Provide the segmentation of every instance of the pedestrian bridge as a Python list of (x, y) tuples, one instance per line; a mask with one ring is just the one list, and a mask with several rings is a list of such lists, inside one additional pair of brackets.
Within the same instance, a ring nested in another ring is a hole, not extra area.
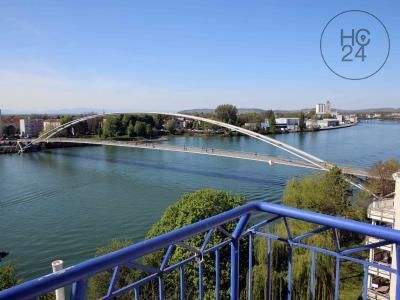
[[(113, 146), (133, 148), (155, 150), (178, 152), (213, 156), (255, 161), (267, 163), (270, 165), (282, 165), (319, 170), (320, 168), (306, 161), (275, 156), (268, 155), (263, 153), (234, 151), (222, 149), (218, 149), (209, 147), (202, 147), (182, 146), (168, 145), (154, 141), (145, 141), (141, 142), (135, 141), (125, 141), (105, 140), (101, 140), (93, 138), (49, 138), (51, 139), (42, 140), (43, 143), (64, 143), (81, 144), (98, 145)], [(363, 177), (370, 177), (368, 170), (349, 166), (339, 166), (344, 174)]]
[[(235, 131), (250, 137), (273, 146), (288, 153), (297, 159), (314, 166), (317, 169), (327, 171), (336, 166), (335, 165), (302, 150), (285, 143), (272, 138), (241, 127), (219, 121), (198, 116), (189, 115), (178, 113), (156, 112), (141, 113), (143, 114), (156, 115), (163, 115), (176, 118), (181, 118), (203, 122), (224, 128), (233, 131)], [(109, 116), (119, 115), (122, 113), (106, 113), (108, 114), (86, 116), (68, 122), (46, 132), (37, 138), (24, 145), (18, 142), (19, 153), (23, 152), (34, 144), (40, 143), (44, 140), (49, 140), (64, 130), (73, 126), (79, 123), (98, 118), (103, 118)], [(362, 185), (346, 177), (345, 180), (355, 187), (372, 194), (374, 198), (379, 198)], [(345, 172), (357, 174), (355, 173), (364, 174), (360, 176), (367, 176), (368, 174), (364, 170), (349, 169)], [(140, 113), (131, 113), (135, 115)]]

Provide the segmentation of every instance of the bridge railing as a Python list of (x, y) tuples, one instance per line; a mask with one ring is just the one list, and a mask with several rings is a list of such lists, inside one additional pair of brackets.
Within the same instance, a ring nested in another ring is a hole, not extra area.
[[(343, 261), (349, 261), (360, 266), (364, 273), (361, 286), (363, 299), (367, 299), (368, 291), (368, 270), (372, 267), (397, 275), (392, 277), (396, 282), (396, 299), (400, 299), (400, 259), (395, 268), (368, 261), (357, 253), (395, 243), (397, 258), (400, 252), (400, 231), (392, 229), (278, 205), (262, 202), (251, 202), (245, 205), (159, 236), (89, 260), (57, 272), (26, 282), (7, 290), (0, 292), (0, 299), (33, 299), (62, 287), (72, 285), (71, 299), (84, 299), (87, 295), (88, 281), (94, 276), (106, 271), (110, 274), (107, 289), (99, 299), (109, 299), (125, 294), (136, 299), (147, 299), (144, 290), (145, 285), (150, 283), (157, 287), (156, 294), (160, 299), (171, 298), (164, 285), (164, 277), (176, 271), (175, 289), (178, 293), (175, 298), (186, 299), (188, 290), (185, 286), (187, 278), (194, 275), (185, 273), (185, 267), (191, 264), (195, 266), (197, 275), (196, 298), (203, 299), (205, 292), (209, 293), (209, 282), (213, 282), (214, 296), (217, 300), (223, 292), (232, 299), (237, 299), (245, 294), (248, 300), (252, 298), (253, 286), (254, 245), (255, 237), (267, 239), (266, 256), (268, 260), (266, 294), (268, 300), (276, 287), (272, 286), (271, 251), (272, 243), (284, 243), (288, 247), (286, 289), (288, 299), (293, 298), (293, 257), (296, 253), (295, 249), (303, 249), (311, 254), (309, 278), (309, 298), (315, 299), (315, 287), (318, 276), (316, 265), (316, 255), (326, 255), (335, 260), (334, 275), (334, 299), (338, 299), (340, 292), (340, 271)], [(341, 248), (338, 236), (343, 232), (375, 237), (380, 241), (370, 244), (364, 244), (345, 249)], [(119, 279), (122, 268), (127, 268), (144, 270), (147, 275), (121, 286)], [(328, 249), (312, 245), (307, 238), (330, 232), (336, 249)], [(295, 236), (291, 230), (293, 219), (315, 224), (312, 230)], [(143, 256), (162, 252), (158, 266), (144, 264)], [(187, 250), (192, 254), (180, 261), (169, 262), (177, 248)], [(285, 231), (284, 236), (277, 235), (276, 230), (271, 233), (262, 229), (280, 221)], [(217, 232), (226, 237), (215, 244), (211, 242)], [(230, 269), (230, 278), (221, 278), (222, 268)], [(195, 247), (189, 241), (195, 238), (200, 238), (199, 247)], [(205, 268), (214, 265), (213, 274)], [(229, 286), (221, 285), (222, 280), (228, 280)], [(229, 264), (220, 263), (225, 259)], [(221, 253), (228, 254), (222, 258)], [(204, 278), (209, 275), (214, 278)]]

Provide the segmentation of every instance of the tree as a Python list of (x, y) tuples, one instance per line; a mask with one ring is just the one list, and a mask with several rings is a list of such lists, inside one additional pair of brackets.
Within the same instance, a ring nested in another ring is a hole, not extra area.
[(127, 129), (127, 135), (130, 137), (134, 137), (135, 135), (135, 128), (132, 122), (133, 121), (130, 121), (128, 126)]
[[(146, 239), (152, 238), (232, 209), (245, 203), (242, 198), (223, 191), (206, 189), (183, 195), (179, 201), (168, 207), (158, 222), (154, 224), (147, 234)], [(229, 299), (230, 277), (230, 246), (220, 248), (220, 292), (221, 299)], [(114, 270), (110, 270), (96, 275), (91, 278), (89, 284), (89, 299), (100, 298), (105, 296)], [(203, 267), (203, 282), (205, 293), (205, 299), (213, 299), (215, 284), (213, 279), (215, 274), (215, 261), (214, 254), (204, 256)], [(193, 262), (185, 265), (184, 269), (185, 275), (185, 299), (191, 299), (196, 298), (198, 294), (198, 262)], [(145, 271), (135, 270), (122, 265), (115, 286), (115, 290), (145, 277), (150, 274)], [(176, 284), (179, 280), (179, 272), (166, 272), (162, 274), (166, 299), (179, 299), (180, 287)], [(147, 299), (158, 299), (158, 283), (153, 281), (140, 287), (140, 298)], [(146, 256), (138, 262), (151, 266), (159, 268), (166, 251), (159, 251)], [(194, 254), (178, 245), (169, 259), (168, 267), (189, 257)], [(96, 256), (112, 252), (130, 245), (131, 241), (112, 241), (107, 246), (98, 250)], [(248, 240), (243, 238), (240, 242), (241, 248), (240, 256), (241, 270), (245, 269), (248, 262)], [(205, 233), (183, 241), (188, 245), (199, 249), (204, 241)], [(210, 238), (209, 247), (228, 239), (224, 234), (216, 230)], [(227, 232), (232, 233), (236, 225), (234, 221), (222, 226)], [(133, 291), (120, 295), (118, 299), (133, 299)], [(240, 287), (245, 287), (246, 278), (244, 273), (240, 273)]]
[[(66, 115), (62, 117), (60, 121), (60, 124), (63, 125), (72, 121), (73, 121), (73, 117), (70, 115)], [(67, 136), (71, 136), (73, 131), (72, 127), (70, 127), (63, 130), (61, 134)]]
[(299, 128), (302, 133), (306, 128), (305, 114), (302, 112), (300, 116), (299, 124)]
[(215, 110), (215, 112), (217, 119), (223, 122), (234, 125), (237, 123), (237, 114), (238, 112), (236, 106), (235, 106), (228, 104), (222, 104), (224, 105), (219, 105)]
[(271, 110), (269, 110), (268, 114), (269, 130), (272, 134), (273, 133), (276, 131), (276, 121), (274, 112)]
[(118, 134), (118, 125), (119, 121), (117, 117), (112, 116), (108, 116), (104, 121), (103, 130), (103, 137), (105, 138), (112, 137), (116, 137)]
[(10, 125), (6, 126), (4, 126), (3, 129), (3, 134), (8, 137), (11, 137), (15, 135), (17, 131), (17, 130), (14, 126)]
[(171, 119), (167, 121), (166, 126), (166, 128), (172, 135), (175, 131), (176, 123), (175, 119)]
[[(152, 238), (171, 231), (205, 219), (234, 208), (243, 204), (243, 199), (239, 197), (223, 191), (208, 189), (203, 189), (190, 194), (185, 194), (179, 201), (167, 208), (160, 220), (152, 227), (145, 238)], [(222, 247), (220, 251), (221, 280), (220, 285), (221, 299), (225, 299), (229, 298), (230, 277), (230, 247)], [(205, 296), (206, 299), (214, 298), (214, 290), (215, 284), (213, 279), (215, 274), (215, 261), (213, 255), (208, 255), (204, 257), (203, 268), (203, 273)], [(198, 263), (185, 264), (185, 295), (187, 299), (193, 299), (197, 297), (198, 293)], [(167, 299), (179, 299), (179, 285), (175, 284), (179, 281), (179, 273), (174, 272), (163, 274)], [(177, 247), (169, 260), (169, 265), (172, 265), (187, 258), (194, 254), (181, 247)], [(166, 251), (160, 251), (145, 257), (146, 265), (151, 265), (158, 268)], [(241, 253), (240, 253), (242, 268), (244, 268), (248, 261), (248, 245), (247, 239), (243, 239), (240, 244)], [(184, 241), (189, 246), (199, 249), (204, 241), (205, 235), (201, 234)], [(212, 236), (209, 242), (210, 247), (226, 240), (226, 236), (219, 231), (215, 231)], [(228, 223), (223, 226), (225, 230), (232, 233), (237, 223)], [(159, 291), (157, 285), (149, 286), (148, 294), (155, 294)], [(240, 273), (240, 286), (245, 288), (245, 273)], [(147, 295), (145, 299), (150, 299)]]
[(146, 125), (145, 123), (141, 121), (137, 121), (135, 124), (134, 129), (136, 135), (140, 137), (141, 137), (145, 136), (146, 132)]
[(153, 116), (154, 123), (154, 127), (159, 130), (162, 129), (163, 121), (163, 116), (159, 115), (154, 115), (156, 116)]
[[(97, 274), (89, 279), (89, 299), (98, 299), (104, 297), (107, 293), (111, 278), (112, 278), (113, 270), (108, 270), (108, 271)], [(122, 288), (130, 283), (139, 279), (141, 275), (140, 271), (129, 268), (125, 266), (121, 266), (117, 279), (114, 286), (115, 289)], [(132, 244), (132, 242), (127, 240), (123, 241), (112, 240), (109, 244), (104, 247), (98, 249), (95, 256), (101, 256), (113, 252), (126, 247)], [(132, 290), (119, 296), (118, 295), (118, 299), (134, 299), (134, 294)]]
[(146, 124), (146, 131), (145, 129), (146, 133), (147, 138), (148, 137), (152, 137), (153, 133), (153, 130), (151, 125), (150, 124)]
[(393, 192), (395, 188), (395, 183), (392, 179), (392, 175), (400, 170), (400, 162), (393, 159), (382, 162), (379, 162), (375, 164), (370, 168), (369, 173), (371, 175), (367, 182), (367, 186), (372, 193), (379, 195), (383, 197)]
[[(327, 173), (308, 176), (302, 179), (291, 180), (285, 188), (283, 204), (289, 206), (321, 213), (349, 218), (361, 221), (365, 220), (366, 212), (361, 210), (352, 202), (350, 185), (345, 181), (340, 169), (334, 168)], [(292, 292), (293, 299), (309, 299), (311, 255), (310, 251), (295, 246), (293, 253)], [(282, 299), (287, 293), (287, 277), (289, 249), (286, 243), (272, 242), (272, 280), (273, 292), (272, 299)], [(315, 288), (315, 299), (333, 299), (335, 261), (328, 255), (316, 255), (316, 264), (319, 269)], [(253, 271), (254, 284), (253, 299), (264, 299), (266, 291), (266, 278), (267, 260), (265, 252), (266, 246), (266, 240), (262, 238), (255, 238), (255, 265)], [(341, 290), (348, 288), (344, 292), (349, 295), (349, 299), (357, 299), (361, 292), (357, 287), (362, 286), (363, 271), (362, 267), (346, 264), (342, 264), (343, 274), (348, 274), (346, 282), (340, 282)], [(307, 239), (307, 244), (327, 249), (335, 249), (331, 231), (317, 234)], [(353, 245), (359, 245), (363, 243), (363, 237), (352, 233), (339, 232), (339, 240), (342, 248), (347, 248)], [(294, 220), (290, 220), (290, 229), (293, 236), (297, 236), (318, 228), (313, 224)], [(286, 236), (286, 229), (283, 223), (279, 223), (273, 228), (274, 234), (281, 236)]]
[(128, 114), (123, 114), (123, 116), (121, 122), (121, 128), (126, 134), (129, 125), (130, 125), (131, 122), (133, 126), (134, 126), (137, 119), (134, 115)]
[(3, 265), (5, 266), (0, 267), (0, 291), (6, 289), (7, 289), (17, 284), (18, 282), (17, 278), (16, 277), (16, 271), (14, 266), (10, 264)]

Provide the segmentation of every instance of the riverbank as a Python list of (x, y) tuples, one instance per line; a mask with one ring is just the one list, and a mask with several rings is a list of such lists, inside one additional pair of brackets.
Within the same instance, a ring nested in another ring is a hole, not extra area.
[(358, 125), (358, 122), (354, 122), (356, 123), (345, 124), (336, 126), (321, 128), (319, 129), (320, 131), (323, 130), (331, 130), (345, 128), (352, 127)]
[[(235, 194), (244, 195), (248, 201), (265, 201), (280, 204), (284, 187), (288, 180), (310, 174), (311, 170), (236, 159), (171, 152), (136, 150), (120, 147), (73, 147), (20, 155), (0, 155), (0, 174), (2, 195), (0, 199), (0, 227), (8, 229), (2, 231), (2, 250), (10, 253), (2, 263), (13, 262), (19, 271), (18, 276), (27, 279), (49, 273), (51, 260), (62, 259), (69, 266), (93, 257), (93, 253), (112, 239), (129, 239), (134, 242), (143, 240), (152, 224), (158, 221), (165, 209), (186, 193), (205, 187), (230, 191)], [(344, 130), (321, 131), (317, 134), (277, 134), (276, 139), (329, 161), (342, 165), (368, 167), (377, 161), (391, 158), (400, 159), (400, 141), (397, 137), (400, 129), (400, 123), (375, 121), (361, 124)], [(203, 147), (282, 156), (281, 151), (269, 145), (244, 136), (224, 137), (171, 136), (164, 143), (172, 146)]]

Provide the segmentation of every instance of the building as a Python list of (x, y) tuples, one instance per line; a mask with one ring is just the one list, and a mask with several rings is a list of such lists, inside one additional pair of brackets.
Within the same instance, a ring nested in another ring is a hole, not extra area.
[[(379, 225), (397, 229), (400, 229), (400, 172), (392, 175), (396, 182), (395, 193), (393, 197), (376, 200), (369, 205), (367, 215), (373, 225)], [(385, 270), (369, 267), (368, 272), (368, 299), (385, 300), (392, 299), (396, 299), (395, 295), (396, 291), (396, 276)], [(391, 244), (370, 250), (369, 260), (383, 266), (396, 268), (395, 246)], [(378, 240), (371, 237), (367, 237), (366, 242), (368, 244), (376, 243)]]
[(354, 114), (350, 114), (352, 115), (345, 115), (344, 118), (346, 123), (357, 123), (358, 121), (358, 119), (356, 115)]
[(307, 119), (306, 122), (306, 127), (309, 128), (319, 128), (318, 121), (319, 120), (313, 119)]
[(321, 120), (318, 120), (317, 123), (321, 128), (327, 127), (331, 127), (338, 126), (339, 124), (339, 120), (335, 119), (325, 119)]
[(1, 108), (0, 110), (0, 138), (2, 135), (2, 131), (3, 127), (2, 123), (2, 119)]
[(249, 123), (245, 123), (244, 126), (247, 129), (251, 130), (255, 130), (261, 127), (261, 124), (260, 123), (252, 122), (247, 122)]
[(330, 101), (325, 102), (327, 103), (320, 103), (316, 105), (316, 114), (318, 115), (322, 115), (331, 114), (331, 105)]
[(21, 137), (37, 137), (42, 130), (43, 130), (43, 120), (41, 119), (32, 119), (28, 117), (29, 118), (24, 119), (20, 119), (20, 133)]
[(268, 129), (270, 127), (269, 123), (269, 119), (265, 119), (263, 123), (262, 121), (260, 125), (262, 129)]
[(337, 111), (336, 110), (333, 114), (333, 116), (340, 122), (338, 123), (343, 123), (344, 121), (344, 116)]
[(277, 127), (281, 128), (285, 128), (289, 130), (297, 130), (300, 122), (300, 118), (278, 118), (277, 117), (276, 122)]
[(48, 131), (56, 128), (60, 126), (61, 126), (61, 120), (57, 119), (48, 119), (43, 121), (43, 127), (44, 131)]

